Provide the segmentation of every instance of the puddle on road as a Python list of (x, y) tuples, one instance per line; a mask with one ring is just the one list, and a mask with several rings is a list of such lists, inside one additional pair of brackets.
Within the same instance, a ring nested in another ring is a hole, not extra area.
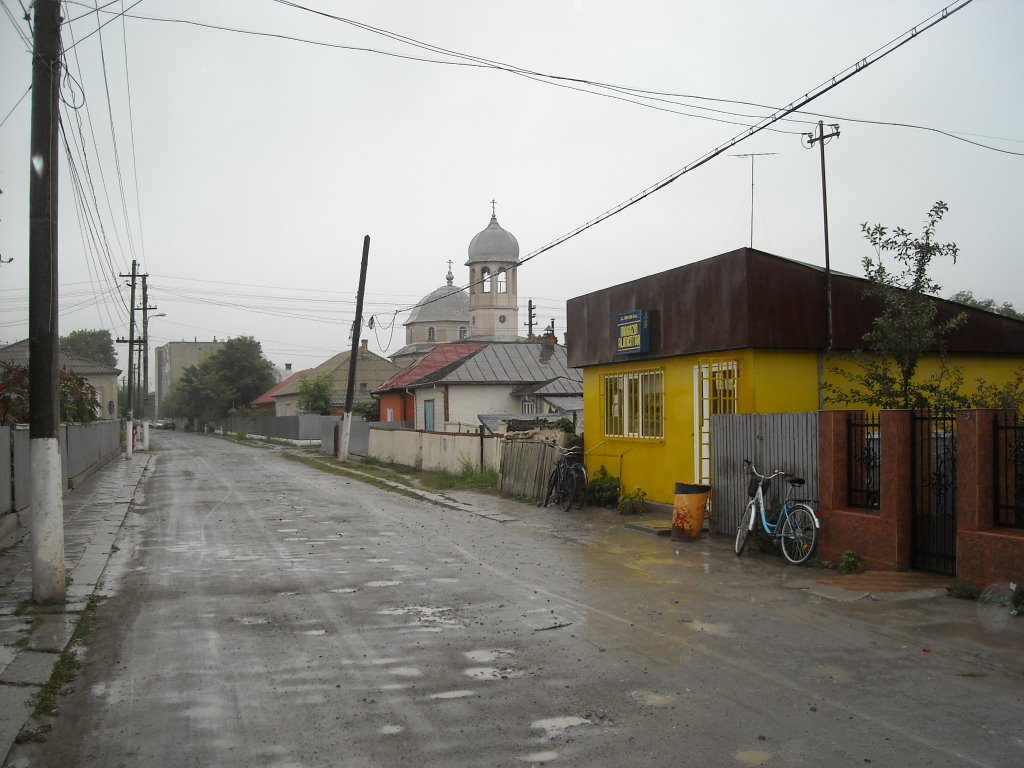
[(368, 563), (385, 563), (390, 562), (390, 558), (370, 558), (365, 561)]
[(437, 700), (449, 700), (476, 696), (475, 692), (462, 689), (464, 690), (454, 690), (437, 693), (430, 695), (430, 699)]
[(357, 592), (359, 588), (337, 588), (329, 590), (331, 593), (342, 594), (348, 594)]
[(514, 651), (505, 649), (489, 649), (485, 650), (478, 650), (465, 652), (465, 656), (472, 661), (480, 663), (492, 662), (501, 658), (505, 658), (514, 655)]
[(241, 617), (236, 620), (243, 625), (260, 625), (269, 624), (270, 622), (269, 618), (263, 617)]
[(727, 624), (720, 624), (708, 623), (697, 621), (684, 623), (684, 626), (692, 630), (706, 633), (712, 635), (722, 637), (731, 637), (735, 636), (732, 626)]
[(661, 693), (654, 691), (633, 691), (628, 694), (629, 699), (643, 706), (660, 707), (673, 706), (676, 702), (677, 698), (675, 694), (671, 693)]
[(835, 665), (825, 665), (820, 668), (819, 673), (823, 676), (829, 678), (836, 683), (848, 683), (853, 682), (854, 678), (853, 674), (848, 670)]
[(386, 671), (391, 674), (402, 677), (418, 677), (422, 675), (422, 672), (418, 668), (409, 666), (392, 667)]
[(559, 758), (559, 753), (555, 751), (542, 751), (528, 754), (518, 758), (520, 761), (535, 764), (541, 764), (554, 761)]
[(592, 722), (585, 718), (573, 716), (562, 716), (534, 721), (531, 725), (531, 729), (544, 731), (544, 737), (548, 739), (553, 739), (559, 737), (568, 729), (584, 725), (588, 725)]
[(429, 581), (437, 583), (456, 583), (460, 580), (458, 578), (444, 577), (440, 577), (438, 578), (434, 578)]
[(388, 587), (401, 585), (402, 581), (386, 580), (382, 580), (378, 581), (372, 581), (365, 584), (366, 587)]
[(313, 629), (311, 630), (303, 631), (302, 634), (308, 636), (322, 636), (327, 634), (327, 629)]
[(290, 528), (288, 529), (278, 529), (277, 532), (280, 533), (298, 533), (299, 529)]
[(473, 679), (480, 680), (487, 680), (508, 679), (519, 675), (515, 671), (507, 667), (502, 668), (488, 667), (476, 667), (466, 669), (462, 672), (467, 676)]
[(736, 753), (737, 760), (744, 765), (751, 766), (758, 766), (763, 765), (772, 759), (772, 753), (765, 750), (749, 750), (747, 751), (741, 751)]
[(377, 610), (377, 615), (413, 616), (417, 623), (427, 625), (433, 628), (441, 627), (464, 628), (463, 624), (456, 618), (454, 609), (449, 607), (416, 605)]
[(405, 730), (403, 726), (395, 724), (387, 724), (378, 729), (378, 733), (382, 735), (393, 735), (401, 733)]

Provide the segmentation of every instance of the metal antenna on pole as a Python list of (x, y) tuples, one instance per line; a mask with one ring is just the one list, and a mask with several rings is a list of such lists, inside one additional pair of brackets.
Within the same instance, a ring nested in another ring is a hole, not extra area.
[(754, 153), (734, 154), (733, 157), (744, 158), (750, 158), (751, 164), (751, 195), (750, 218), (750, 247), (753, 248), (754, 201), (754, 161), (756, 157), (774, 155), (779, 154), (774, 152), (763, 152), (761, 153)]

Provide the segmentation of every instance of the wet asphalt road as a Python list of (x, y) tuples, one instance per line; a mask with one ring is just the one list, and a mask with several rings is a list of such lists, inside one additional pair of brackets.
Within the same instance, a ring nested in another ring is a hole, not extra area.
[(277, 766), (785, 766), (1016, 766), (1024, 762), (1022, 680), (911, 645), (878, 629), (873, 607), (836, 605), (790, 587), (806, 574), (769, 557), (736, 559), (719, 540), (680, 545), (623, 529), (621, 517), (602, 511), (560, 512), (518, 506), (518, 520), (504, 523), (408, 498), (287, 461), (278, 452), (190, 434), (156, 433), (152, 468), (113, 560), (84, 666), (45, 743), (16, 746), (8, 766)]

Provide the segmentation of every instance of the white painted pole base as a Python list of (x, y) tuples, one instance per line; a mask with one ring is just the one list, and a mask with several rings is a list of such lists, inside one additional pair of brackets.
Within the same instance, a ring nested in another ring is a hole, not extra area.
[(339, 459), (342, 461), (347, 461), (350, 438), (351, 426), (351, 414), (345, 414), (342, 426), (341, 447), (339, 453)]
[(132, 457), (133, 449), (134, 430), (132, 418), (128, 417), (126, 421), (126, 445), (125, 456), (129, 461)]
[(150, 450), (150, 437), (149, 433), (150, 423), (148, 419), (144, 419), (142, 423), (143, 446), (143, 450), (147, 452)]
[(30, 446), (31, 474), (31, 532), (33, 600), (38, 605), (64, 604), (66, 595), (66, 585), (64, 555), (64, 525), (62, 475), (59, 443), (56, 438), (31, 439)]

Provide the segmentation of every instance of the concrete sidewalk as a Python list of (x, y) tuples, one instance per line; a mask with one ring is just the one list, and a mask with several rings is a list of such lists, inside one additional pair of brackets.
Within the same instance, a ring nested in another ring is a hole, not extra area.
[(69, 584), (64, 606), (37, 607), (32, 605), (32, 580), (30, 531), (28, 527), (15, 529), (0, 539), (0, 751), (5, 759), (16, 739), (31, 718), (36, 695), (50, 679), (55, 666), (70, 642), (91, 597), (102, 584), (104, 571), (122, 526), (151, 459), (149, 454), (135, 453), (129, 462), (121, 456), (113, 460), (77, 490), (64, 496), (65, 538), (65, 566)]

